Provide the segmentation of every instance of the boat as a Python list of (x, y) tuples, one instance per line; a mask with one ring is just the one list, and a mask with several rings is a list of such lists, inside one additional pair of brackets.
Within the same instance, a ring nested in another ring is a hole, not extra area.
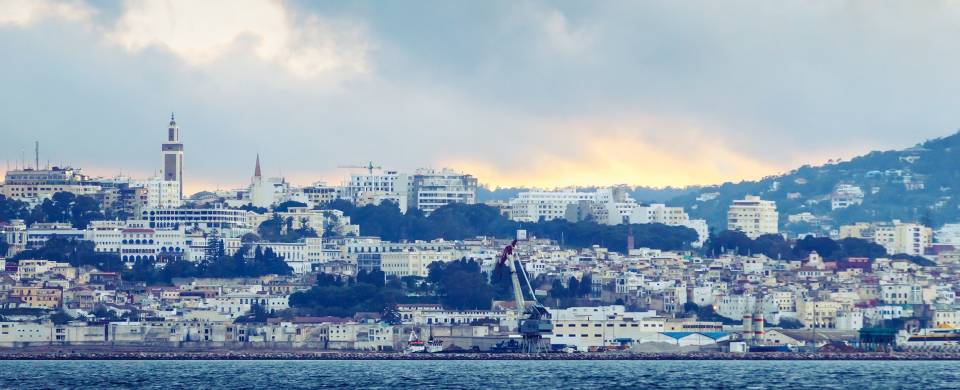
[(411, 331), (410, 337), (409, 337), (406, 350), (407, 353), (424, 353), (427, 349), (426, 343), (422, 340), (420, 340), (418, 335), (417, 335), (416, 331)]
[(428, 353), (435, 353), (442, 352), (443, 348), (442, 341), (435, 339), (431, 339), (426, 343), (425, 352)]

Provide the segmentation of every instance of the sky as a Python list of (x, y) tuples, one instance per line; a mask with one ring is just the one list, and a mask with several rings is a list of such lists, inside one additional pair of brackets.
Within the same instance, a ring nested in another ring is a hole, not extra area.
[(160, 169), (160, 148), (170, 113), (175, 112), (185, 146), (185, 183), (188, 191), (237, 188), (248, 183), (258, 153), (266, 176), (283, 176), (299, 185), (323, 180), (334, 185), (352, 172), (337, 166), (373, 163), (397, 170), (448, 167), (471, 173), (488, 186), (648, 185), (681, 186), (753, 179), (874, 150), (908, 147), (929, 138), (951, 135), (960, 125), (960, 2), (954, 1), (598, 1), (409, 1), (131, 0), (103, 1), (0, 0), (0, 156), (10, 168), (31, 157), (34, 141), (40, 142), (42, 164), (80, 166), (90, 175), (148, 177)]

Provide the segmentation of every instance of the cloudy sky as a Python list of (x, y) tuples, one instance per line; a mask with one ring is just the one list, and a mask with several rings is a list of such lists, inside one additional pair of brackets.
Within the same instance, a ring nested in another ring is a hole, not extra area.
[(869, 150), (907, 147), (925, 139), (952, 134), (960, 125), (960, 1), (555, 1), (333, 1), (205, 0), (85, 1), (0, 0), (0, 156), (11, 166), (39, 140), (43, 161), (72, 164), (94, 174), (149, 176), (160, 168), (159, 147), (170, 111), (175, 111), (185, 140), (187, 191), (237, 187), (249, 181), (255, 155), (260, 153), (265, 173), (305, 184), (321, 179), (334, 183), (349, 172), (336, 166), (372, 161), (389, 168), (451, 167), (473, 173), (490, 186), (552, 186), (598, 184), (689, 185), (755, 178), (834, 158), (848, 158)]

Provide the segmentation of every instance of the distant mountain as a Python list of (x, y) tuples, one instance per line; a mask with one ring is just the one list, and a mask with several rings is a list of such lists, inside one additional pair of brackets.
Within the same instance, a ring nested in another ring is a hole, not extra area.
[[(957, 193), (960, 189), (960, 132), (952, 135), (927, 141), (910, 148), (901, 150), (877, 151), (847, 161), (831, 162), (821, 166), (803, 166), (787, 173), (758, 180), (704, 187), (695, 192), (675, 197), (669, 201), (670, 205), (686, 207), (692, 217), (706, 219), (711, 227), (718, 230), (724, 229), (726, 215), (730, 202), (749, 194), (776, 201), (780, 217), (781, 227), (792, 232), (805, 232), (828, 228), (859, 221), (888, 221), (892, 219), (921, 222), (936, 227), (946, 223), (960, 221), (960, 211)], [(859, 188), (863, 193), (862, 204), (831, 210), (831, 194), (842, 184)], [(805, 212), (825, 218), (821, 228), (817, 222), (788, 224), (788, 216)]]
[[(690, 187), (676, 188), (672, 187), (660, 188), (638, 186), (636, 187), (630, 187), (628, 191), (632, 198), (643, 203), (662, 203), (680, 196), (690, 194), (695, 192), (701, 187)], [(494, 189), (482, 186), (477, 189), (477, 198), (478, 202), (494, 201), (500, 200), (505, 201), (515, 197), (520, 193), (533, 190), (534, 189), (520, 187), (502, 188), (498, 187)], [(593, 186), (586, 186), (584, 187), (577, 187), (577, 191), (594, 191), (599, 187)]]

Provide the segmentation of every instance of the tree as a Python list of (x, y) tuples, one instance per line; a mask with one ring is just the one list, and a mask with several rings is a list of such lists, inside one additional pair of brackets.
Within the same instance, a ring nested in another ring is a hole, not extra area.
[(568, 292), (567, 296), (572, 298), (576, 297), (580, 290), (580, 284), (578, 279), (572, 276), (568, 280), (567, 292)]
[(305, 238), (313, 238), (318, 237), (317, 233), (305, 223), (307, 221), (301, 221), (299, 228), (294, 228), (294, 221), (292, 217), (282, 218), (275, 212), (271, 219), (261, 223), (258, 228), (258, 234), (263, 240), (271, 242), (296, 242)]
[(395, 304), (391, 304), (385, 306), (381, 316), (381, 320), (386, 323), (392, 325), (398, 325), (402, 324), (402, 319), (399, 310)]
[(30, 211), (27, 204), (24, 202), (8, 198), (4, 195), (0, 195), (0, 222), (8, 222), (14, 219), (29, 219)]
[(268, 209), (261, 207), (257, 207), (252, 204), (253, 203), (249, 203), (238, 208), (241, 210), (250, 211), (259, 214), (264, 214), (268, 212)]
[(382, 270), (376, 269), (375, 270), (368, 272), (362, 270), (357, 274), (356, 279), (357, 283), (367, 283), (375, 286), (382, 287), (385, 285), (385, 274)]
[(115, 313), (106, 306), (99, 303), (90, 314), (94, 316), (95, 318), (105, 320), (111, 321), (115, 321), (119, 319)]
[(251, 233), (245, 233), (245, 234), (241, 236), (241, 243), (243, 244), (247, 244), (256, 243), (262, 241), (261, 237), (255, 233), (249, 232)]
[(704, 247), (708, 255), (715, 256), (723, 254), (731, 251), (739, 255), (747, 255), (752, 252), (753, 242), (745, 233), (739, 231), (723, 230), (715, 236), (709, 238)]
[(402, 292), (390, 288), (374, 286), (368, 283), (354, 283), (347, 285), (335, 285), (324, 283), (324, 285), (313, 286), (310, 290), (298, 292), (291, 294), (289, 301), (291, 308), (314, 315), (346, 317), (354, 316), (357, 312), (386, 312), (388, 307), (395, 306), (402, 297)]
[(887, 251), (883, 246), (863, 239), (849, 237), (840, 240), (839, 243), (846, 258), (853, 257), (859, 257), (873, 259), (887, 256)]
[(789, 259), (791, 255), (791, 245), (784, 239), (782, 235), (776, 234), (764, 234), (755, 239), (751, 246), (751, 252), (757, 254), (762, 254), (772, 259)]
[(74, 320), (74, 318), (62, 310), (60, 310), (50, 315), (50, 320), (56, 325), (64, 325)]
[(78, 229), (84, 229), (89, 225), (90, 221), (102, 219), (104, 218), (100, 205), (95, 199), (88, 196), (78, 196), (75, 200), (71, 207), (71, 222), (73, 226)]
[(784, 329), (801, 329), (805, 327), (798, 319), (786, 317), (780, 319), (778, 326)]
[(341, 235), (340, 226), (340, 219), (338, 214), (331, 211), (327, 210), (323, 212), (324, 217), (323, 228), (323, 238), (333, 237), (337, 237)]
[(23, 215), (28, 223), (39, 222), (50, 222), (71, 223), (74, 228), (81, 229), (86, 228), (90, 221), (104, 218), (99, 202), (93, 198), (85, 195), (78, 196), (69, 192), (57, 192), (52, 195), (50, 199), (45, 199), (41, 204), (37, 206), (27, 215)]
[(235, 322), (242, 323), (266, 323), (270, 315), (263, 306), (255, 302), (251, 307), (250, 311), (246, 314), (238, 318)]
[(323, 273), (318, 273), (316, 276), (316, 281), (315, 286), (319, 287), (343, 286), (343, 283), (340, 277), (331, 274)]
[(584, 276), (579, 285), (579, 288), (576, 294), (580, 297), (586, 297), (592, 295), (592, 276), (588, 274)]
[(562, 282), (558, 279), (554, 279), (551, 285), (550, 296), (557, 299), (566, 298), (568, 295), (567, 291)]
[(42, 247), (23, 251), (14, 256), (11, 260), (16, 261), (23, 259), (41, 259), (67, 262), (73, 266), (93, 266), (102, 271), (114, 272), (123, 271), (125, 268), (118, 255), (95, 251), (94, 243), (90, 241), (78, 240), (54, 236), (47, 240)]
[(479, 263), (472, 260), (461, 259), (450, 263), (434, 262), (429, 267), (428, 280), (436, 285), (441, 303), (446, 307), (459, 310), (488, 310), (492, 304), (493, 292), (486, 275), (481, 272)]
[(806, 259), (812, 251), (825, 258), (833, 258), (834, 254), (839, 254), (841, 248), (839, 244), (831, 239), (826, 237), (816, 237), (809, 236), (797, 241), (793, 248), (793, 258), (798, 259)]
[(308, 205), (304, 203), (295, 201), (286, 201), (279, 204), (274, 207), (274, 212), (288, 212), (291, 207), (308, 207)]

